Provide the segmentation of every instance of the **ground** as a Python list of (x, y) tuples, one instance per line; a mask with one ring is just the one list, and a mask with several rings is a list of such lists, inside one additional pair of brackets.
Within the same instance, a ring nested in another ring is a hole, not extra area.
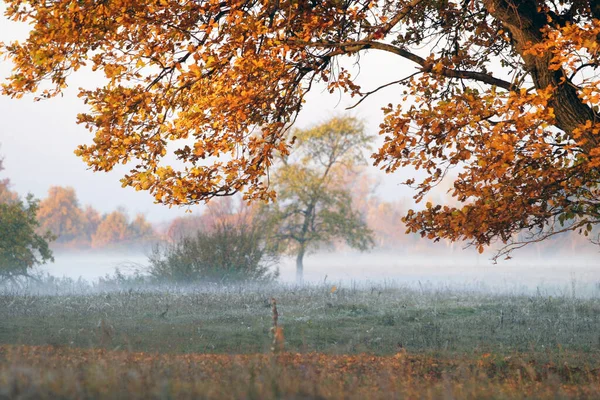
[[(336, 286), (326, 284), (302, 287), (279, 285), (218, 288), (214, 287), (92, 288), (91, 293), (79, 287), (2, 292), (0, 298), (0, 398), (31, 397), (78, 398), (283, 398), (407, 398), (523, 398), (600, 398), (600, 297), (580, 298), (574, 292), (557, 295), (490, 294), (478, 290), (425, 287), (403, 287), (383, 284)], [(270, 298), (276, 297), (285, 339), (283, 352), (272, 354)]]

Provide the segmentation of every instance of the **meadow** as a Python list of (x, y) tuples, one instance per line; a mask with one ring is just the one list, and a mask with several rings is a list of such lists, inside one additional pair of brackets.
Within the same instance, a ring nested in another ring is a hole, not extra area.
[[(540, 291), (532, 296), (516, 293), (491, 293), (466, 287), (458, 289), (431, 285), (403, 286), (383, 283), (338, 285), (326, 284), (299, 286), (290, 285), (151, 287), (114, 283), (96, 287), (64, 282), (53, 286), (6, 289), (0, 294), (0, 398), (406, 398), (599, 398), (600, 390), (600, 296), (580, 298), (574, 291), (552, 296)], [(273, 353), (271, 297), (276, 299), (284, 339), (282, 351)]]

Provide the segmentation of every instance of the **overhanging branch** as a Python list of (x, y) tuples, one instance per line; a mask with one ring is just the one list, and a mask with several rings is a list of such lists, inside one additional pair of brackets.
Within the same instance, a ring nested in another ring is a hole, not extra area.
[(403, 48), (389, 44), (370, 40), (366, 40), (345, 42), (313, 42), (298, 40), (288, 40), (287, 43), (294, 45), (298, 45), (310, 47), (335, 49), (325, 57), (330, 60), (334, 56), (353, 53), (363, 50), (372, 49), (385, 51), (399, 56), (409, 60), (419, 65), (421, 72), (426, 72), (432, 74), (436, 74), (450, 78), (461, 79), (474, 80), (511, 91), (516, 87), (512, 83), (482, 72), (458, 70), (450, 68), (444, 67), (438, 70), (434, 70), (434, 65), (428, 60)]
[(365, 49), (373, 49), (385, 51), (394, 54), (398, 55), (415, 63), (421, 66), (422, 72), (434, 73), (451, 78), (474, 80), (499, 87), (509, 91), (514, 88), (512, 83), (482, 72), (458, 70), (443, 67), (438, 71), (434, 71), (431, 62), (405, 49), (390, 44), (373, 41), (358, 41), (354, 42), (340, 43), (335, 45), (353, 52)]

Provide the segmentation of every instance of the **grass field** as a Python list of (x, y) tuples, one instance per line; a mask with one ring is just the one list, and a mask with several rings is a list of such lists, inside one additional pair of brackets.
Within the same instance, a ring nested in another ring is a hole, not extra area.
[[(596, 297), (582, 299), (571, 293), (559, 296), (490, 294), (468, 289), (412, 288), (375, 284), (334, 288), (330, 285), (298, 287), (276, 285), (259, 287), (199, 288), (124, 288), (90, 293), (77, 289), (4, 291), (0, 296), (0, 398), (57, 398), (422, 398), (600, 398), (600, 300)], [(285, 339), (283, 353), (271, 355), (271, 297), (276, 297)]]

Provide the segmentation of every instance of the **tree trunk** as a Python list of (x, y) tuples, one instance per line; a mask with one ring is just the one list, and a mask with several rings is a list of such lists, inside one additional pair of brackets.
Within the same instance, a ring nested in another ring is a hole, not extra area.
[(306, 244), (311, 240), (307, 236), (308, 231), (309, 233), (310, 222), (314, 215), (313, 214), (315, 210), (315, 206), (313, 202), (310, 202), (304, 214), (304, 219), (300, 236), (298, 239), (299, 249), (297, 256), (296, 263), (296, 280), (298, 284), (301, 284), (303, 280), (303, 259), (306, 248)]
[[(547, 17), (538, 10), (536, 0), (513, 1), (509, 0), (484, 0), (486, 7), (492, 16), (500, 21), (511, 34), (515, 50), (522, 58), (527, 69), (531, 74), (536, 88), (543, 89), (549, 86), (556, 88), (551, 105), (554, 109), (557, 127), (569, 134), (577, 127), (595, 119), (594, 111), (580, 100), (575, 88), (571, 85), (561, 83), (561, 79), (565, 74), (562, 69), (557, 71), (549, 69), (553, 55), (549, 52), (544, 58), (524, 53), (533, 45), (543, 41), (542, 29), (547, 23)], [(588, 134), (584, 136), (588, 141), (581, 146), (586, 154), (598, 145), (597, 140), (593, 135)]]
[(298, 252), (296, 260), (296, 282), (300, 285), (303, 281), (303, 259), (305, 252), (305, 247), (303, 243), (302, 243)]

